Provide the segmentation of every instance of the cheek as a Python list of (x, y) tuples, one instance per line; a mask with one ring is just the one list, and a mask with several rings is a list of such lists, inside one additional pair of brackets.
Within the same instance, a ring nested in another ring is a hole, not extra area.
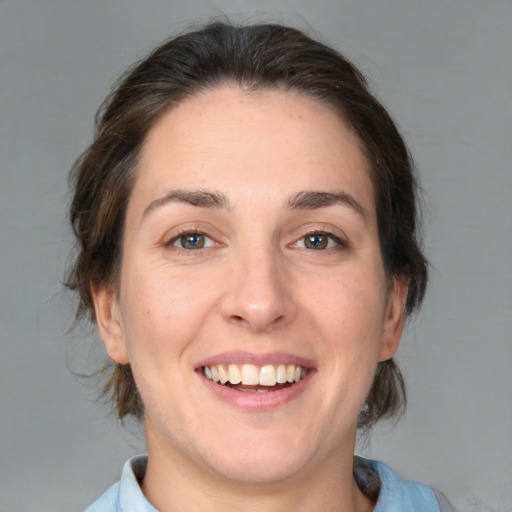
[(186, 343), (201, 326), (205, 315), (211, 308), (215, 300), (212, 286), (205, 286), (199, 275), (189, 274), (171, 274), (168, 268), (162, 267), (159, 271), (149, 272), (131, 273), (125, 280), (127, 285), (123, 291), (125, 300), (121, 303), (125, 329), (126, 339), (129, 352), (138, 352), (138, 347), (143, 347), (146, 352), (150, 347), (153, 352), (175, 350), (181, 350)]
[(382, 327), (386, 304), (386, 285), (384, 280), (378, 273), (360, 272), (356, 273), (349, 270), (334, 278), (328, 278), (319, 283), (315, 287), (305, 291), (302, 297), (309, 302), (311, 310), (315, 311), (317, 315), (323, 317), (326, 325), (336, 326), (341, 330), (346, 330), (350, 325), (350, 332), (362, 334), (376, 328)]
[(335, 375), (364, 375), (366, 379), (373, 374), (378, 357), (383, 337), (386, 302), (385, 283), (378, 275), (362, 273), (356, 275), (348, 273), (335, 279), (326, 281), (321, 285), (315, 288), (315, 292), (305, 296), (309, 302), (308, 310), (321, 337), (322, 342), (331, 353), (331, 358), (326, 360), (325, 364), (330, 366)]

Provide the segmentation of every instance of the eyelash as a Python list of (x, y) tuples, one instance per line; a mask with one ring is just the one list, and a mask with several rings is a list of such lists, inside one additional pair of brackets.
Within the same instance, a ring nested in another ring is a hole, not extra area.
[[(336, 249), (346, 249), (350, 247), (346, 240), (342, 239), (330, 232), (326, 231), (317, 231), (313, 230), (305, 234), (290, 246), (302, 249), (321, 251)], [(215, 245), (216, 243), (214, 239), (204, 232), (197, 229), (185, 229), (177, 234), (163, 244), (166, 247), (173, 247), (177, 250), (186, 252), (197, 251), (201, 249), (206, 249)], [(176, 245), (181, 239), (182, 245), (185, 237), (195, 236), (204, 237), (203, 244), (202, 246), (185, 248), (185, 247)], [(314, 237), (327, 237), (327, 245), (324, 247), (307, 247), (307, 239)], [(299, 243), (303, 243), (303, 246), (299, 247)]]
[(318, 231), (314, 230), (309, 232), (304, 235), (296, 242), (292, 245), (296, 247), (298, 246), (299, 242), (303, 242), (305, 246), (307, 239), (315, 236), (327, 238), (327, 244), (334, 241), (334, 246), (329, 246), (317, 248), (309, 247), (299, 247), (302, 249), (323, 251), (327, 250), (338, 249), (346, 249), (350, 247), (347, 241), (337, 236), (330, 232), (326, 231)]
[[(173, 236), (172, 238), (165, 242), (164, 247), (173, 247), (177, 250), (186, 252), (195, 251), (213, 246), (216, 243), (215, 240), (202, 231), (194, 229), (186, 229)], [(204, 237), (205, 243), (209, 244), (205, 247), (204, 246), (193, 248), (186, 248), (182, 246), (181, 247), (176, 245), (177, 242), (182, 241), (186, 237), (190, 237), (193, 236)], [(211, 244), (206, 241), (212, 242)]]

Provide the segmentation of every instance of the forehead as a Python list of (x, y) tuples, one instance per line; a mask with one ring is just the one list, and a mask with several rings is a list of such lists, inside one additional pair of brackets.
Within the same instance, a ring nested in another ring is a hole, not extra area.
[(235, 195), (249, 187), (254, 192), (270, 193), (274, 190), (286, 193), (303, 190), (349, 188), (354, 195), (373, 202), (373, 188), (367, 170), (368, 164), (358, 138), (334, 110), (318, 101), (294, 91), (264, 90), (248, 92), (236, 86), (226, 85), (186, 99), (166, 112), (150, 130), (143, 145), (139, 160), (134, 194), (152, 196), (160, 194), (167, 188), (212, 188), (224, 190)]

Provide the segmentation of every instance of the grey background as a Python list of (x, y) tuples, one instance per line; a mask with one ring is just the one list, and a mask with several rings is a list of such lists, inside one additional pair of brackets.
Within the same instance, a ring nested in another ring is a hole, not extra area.
[(107, 407), (94, 403), (95, 388), (91, 380), (77, 378), (69, 372), (88, 372), (102, 359), (97, 339), (87, 331), (66, 334), (72, 318), (72, 303), (59, 286), (72, 240), (66, 222), (68, 168), (91, 139), (93, 113), (119, 73), (162, 39), (212, 15), (228, 14), (235, 20), (283, 21), (314, 32), (356, 61), (402, 129), (416, 159), (427, 194), (426, 252), (432, 263), (432, 280), (424, 308), (405, 336), (399, 355), (409, 384), (410, 403), (407, 414), (397, 426), (384, 425), (361, 448), (365, 454), (382, 459), (404, 475), (442, 489), (463, 508), (478, 498), (494, 510), (512, 510), (512, 197), (512, 0), (334, 0), (306, 1), (194, 0), (187, 2), (156, 0), (136, 1), (0, 0), (0, 511), (9, 512), (81, 510), (119, 477), (123, 461), (144, 449), (143, 437), (134, 424), (126, 430), (114, 423)]

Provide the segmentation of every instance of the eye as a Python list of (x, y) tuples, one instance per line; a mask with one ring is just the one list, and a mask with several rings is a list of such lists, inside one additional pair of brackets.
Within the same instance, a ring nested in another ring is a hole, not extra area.
[(206, 234), (198, 232), (190, 232), (188, 233), (184, 233), (173, 239), (169, 241), (167, 245), (176, 247), (182, 249), (190, 250), (194, 250), (206, 248), (215, 245), (215, 242), (209, 237)]
[(317, 250), (321, 250), (330, 249), (339, 246), (345, 246), (345, 244), (337, 237), (332, 234), (322, 232), (312, 233), (308, 234), (302, 238), (296, 243), (296, 247)]

